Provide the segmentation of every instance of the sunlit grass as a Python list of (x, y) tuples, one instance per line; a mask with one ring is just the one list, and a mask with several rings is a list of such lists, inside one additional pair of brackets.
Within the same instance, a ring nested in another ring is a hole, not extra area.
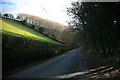
[[(34, 30), (27, 27), (18, 22), (13, 20), (3, 19), (2, 20), (2, 33), (5, 34), (6, 34), (19, 37), (29, 38), (30, 39), (44, 41), (46, 42), (59, 43), (55, 41), (39, 33)], [(1, 23), (1, 19), (0, 21)]]

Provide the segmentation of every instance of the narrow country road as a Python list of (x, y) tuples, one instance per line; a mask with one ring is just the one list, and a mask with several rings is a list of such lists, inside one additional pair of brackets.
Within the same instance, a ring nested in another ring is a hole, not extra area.
[(72, 50), (64, 54), (52, 59), (48, 61), (37, 65), (25, 70), (21, 71), (10, 76), (7, 77), (10, 78), (85, 78), (84, 74), (85, 75), (89, 76), (94, 75), (91, 73), (94, 73), (98, 71), (107, 69), (109, 70), (113, 69), (111, 67), (107, 67), (102, 64), (102, 62), (97, 59), (92, 58), (88, 56), (82, 54), (81, 52), (81, 48), (77, 48), (77, 49)]

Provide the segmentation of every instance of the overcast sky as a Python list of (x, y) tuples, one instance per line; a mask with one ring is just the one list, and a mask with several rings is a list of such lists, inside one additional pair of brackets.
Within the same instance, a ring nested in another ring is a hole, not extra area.
[(2, 13), (11, 13), (15, 15), (15, 16), (19, 13), (24, 13), (31, 14), (36, 16), (40, 16), (40, 17), (54, 21), (61, 23), (65, 25), (67, 25), (67, 22), (65, 22), (69, 20), (69, 17), (67, 15), (66, 8), (70, 6), (71, 1), (78, 1), (76, 0), (2, 0), (0, 4), (0, 7), (2, 7)]

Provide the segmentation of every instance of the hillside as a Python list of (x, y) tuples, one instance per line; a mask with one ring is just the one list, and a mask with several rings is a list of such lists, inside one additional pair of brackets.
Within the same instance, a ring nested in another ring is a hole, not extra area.
[(3, 70), (2, 68), (3, 72), (2, 71), (3, 76), (6, 76), (11, 74), (17, 71), (24, 69), (25, 67), (29, 67), (30, 64), (34, 65), (43, 60), (45, 60), (54, 57), (63, 53), (71, 49), (67, 47), (58, 42), (51, 39), (52, 38), (47, 37), (42, 34), (41, 34), (33, 29), (30, 28), (22, 24), (21, 22), (13, 20), (2, 18), (4, 19), (0, 20), (0, 24), (2, 21), (2, 30), (0, 28), (0, 31), (2, 31), (2, 55), (3, 59), (2, 58), (3, 64), (2, 63)]
[(2, 33), (5, 34), (14, 36), (27, 38), (30, 39), (43, 41), (46, 42), (57, 43), (59, 43), (47, 37), (42, 34), (39, 33), (32, 29), (27, 27), (19, 22), (12, 20), (6, 19), (2, 19)]
[(36, 16), (29, 14), (21, 13), (17, 15), (16, 20), (18, 20), (22, 22), (22, 23), (28, 27), (29, 27), (36, 30), (37, 31), (43, 34), (48, 36), (49, 37), (53, 39), (64, 43), (63, 41), (63, 37), (62, 39), (63, 35), (62, 34), (64, 30), (68, 28), (68, 27), (62, 24), (49, 20), (42, 18), (38, 16)]

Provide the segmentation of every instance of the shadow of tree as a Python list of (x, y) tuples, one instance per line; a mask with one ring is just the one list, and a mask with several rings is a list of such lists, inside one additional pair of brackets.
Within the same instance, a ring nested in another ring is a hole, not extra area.
[(119, 80), (120, 79), (118, 75), (120, 74), (120, 69), (115, 69), (114, 67), (108, 66), (110, 67), (106, 66), (102, 66), (97, 68), (86, 70), (87, 71), (78, 72), (70, 73), (65, 75), (61, 75), (54, 78), (61, 78), (63, 80)]

